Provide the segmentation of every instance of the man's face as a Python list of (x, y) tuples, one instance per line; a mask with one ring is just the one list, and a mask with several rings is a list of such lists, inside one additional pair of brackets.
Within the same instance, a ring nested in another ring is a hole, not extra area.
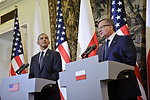
[(109, 37), (111, 34), (111, 32), (110, 32), (112, 28), (111, 27), (113, 26), (105, 22), (107, 21), (103, 20), (103, 21), (101, 21), (98, 25), (98, 31), (101, 37), (105, 39)]
[(43, 49), (47, 48), (50, 42), (48, 36), (45, 34), (43, 34), (39, 36), (37, 44), (40, 45), (41, 49)]

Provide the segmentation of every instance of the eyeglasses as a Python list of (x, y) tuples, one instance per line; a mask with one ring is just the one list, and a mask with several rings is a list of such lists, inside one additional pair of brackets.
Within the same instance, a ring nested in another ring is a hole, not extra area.
[(103, 25), (99, 27), (98, 26), (98, 30), (104, 28), (106, 26), (111, 26), (109, 25)]

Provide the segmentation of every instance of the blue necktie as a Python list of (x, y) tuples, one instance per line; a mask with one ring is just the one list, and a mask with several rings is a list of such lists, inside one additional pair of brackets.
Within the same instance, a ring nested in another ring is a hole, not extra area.
[(108, 51), (109, 41), (111, 40), (107, 40), (105, 44), (105, 48), (104, 59), (106, 59), (106, 56)]
[(40, 63), (39, 61), (40, 65), (40, 69), (42, 69), (43, 62), (44, 54), (43, 56), (44, 52), (42, 51), (40, 58)]

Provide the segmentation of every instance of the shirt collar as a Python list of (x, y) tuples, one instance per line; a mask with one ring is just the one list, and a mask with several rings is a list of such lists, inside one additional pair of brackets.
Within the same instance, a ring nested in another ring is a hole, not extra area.
[(107, 39), (105, 39), (105, 41), (110, 40), (108, 45), (109, 47), (111, 43), (116, 34), (115, 32)]
[(41, 50), (40, 52), (40, 56), (42, 52), (44, 52), (43, 56), (44, 54), (44, 57), (48, 49), (47, 47), (45, 50)]
[(111, 42), (113, 39), (116, 34), (115, 32), (108, 38)]

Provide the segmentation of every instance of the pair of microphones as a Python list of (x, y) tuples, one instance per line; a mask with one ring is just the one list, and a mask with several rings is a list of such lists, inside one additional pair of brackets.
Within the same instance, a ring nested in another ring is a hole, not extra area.
[(84, 53), (82, 53), (81, 57), (83, 58), (87, 58), (89, 54), (97, 48), (97, 45), (95, 43), (94, 45), (87, 47), (87, 48)]

